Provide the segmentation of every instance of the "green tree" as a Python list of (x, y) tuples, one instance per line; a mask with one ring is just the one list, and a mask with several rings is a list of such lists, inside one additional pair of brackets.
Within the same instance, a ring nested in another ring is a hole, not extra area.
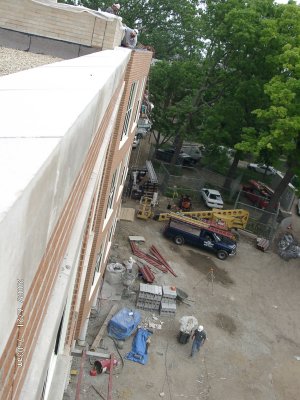
[[(199, 34), (201, 22), (199, 14), (198, 0), (147, 0), (143, 1), (139, 0), (126, 0), (119, 3), (122, 5), (118, 16), (122, 17), (123, 23), (129, 27), (139, 29), (138, 41), (146, 45), (154, 47), (155, 51), (155, 57), (159, 59), (173, 59), (184, 58), (194, 56), (198, 53), (201, 42)], [(99, 8), (103, 11), (114, 2), (95, 0), (81, 0), (81, 4), (89, 8), (97, 10)], [(70, 4), (74, 4), (74, 0), (66, 0)]]
[(245, 130), (242, 142), (237, 146), (246, 151), (251, 150), (258, 154), (265, 152), (271, 157), (275, 158), (281, 155), (286, 156), (288, 168), (283, 179), (279, 184), (267, 208), (271, 209), (277, 204), (283, 192), (295, 173), (299, 173), (300, 169), (300, 60), (300, 7), (296, 3), (291, 1), (288, 5), (280, 6), (277, 11), (276, 18), (269, 22), (268, 27), (265, 33), (265, 41), (267, 45), (281, 48), (281, 51), (273, 55), (272, 61), (277, 66), (277, 72), (273, 77), (265, 86), (265, 93), (270, 98), (270, 103), (269, 107), (254, 110), (254, 114), (263, 124), (260, 129), (250, 128)]
[(271, 103), (270, 107), (266, 109), (259, 109), (254, 112), (258, 119), (262, 120), (268, 124), (268, 129), (258, 132), (253, 129), (245, 131), (244, 140), (240, 145), (241, 148), (248, 149), (255, 149), (258, 154), (265, 151), (271, 154), (274, 158), (284, 154), (287, 158), (287, 170), (284, 177), (277, 187), (269, 205), (270, 210), (277, 204), (284, 190), (295, 174), (300, 171), (300, 99), (300, 47), (294, 47), (289, 44), (284, 46), (282, 55), (279, 58), (282, 64), (282, 73), (273, 77), (265, 87), (266, 94), (270, 97)]
[[(207, 1), (207, 8), (203, 10), (203, 23), (205, 27), (205, 38), (213, 48), (212, 56), (219, 60), (215, 69), (214, 90), (220, 93), (219, 97), (214, 96), (217, 100), (208, 107), (204, 107), (202, 113), (198, 114), (202, 119), (203, 125), (201, 141), (207, 144), (224, 145), (232, 148), (239, 142), (244, 128), (256, 126), (257, 120), (252, 111), (260, 107), (265, 107), (269, 101), (264, 92), (264, 84), (270, 80), (276, 70), (268, 58), (274, 50), (266, 46), (262, 39), (265, 23), (277, 12), (272, 0), (254, 0), (250, 2), (241, 0), (229, 0), (225, 2), (217, 1)], [(228, 172), (228, 180), (224, 183), (227, 187), (230, 183), (230, 178), (234, 175), (240, 158), (242, 154), (240, 150), (235, 153), (233, 162)]]
[(198, 86), (201, 79), (201, 69), (199, 63), (192, 61), (182, 61), (166, 62), (162, 61), (157, 63), (150, 69), (150, 80), (149, 84), (150, 90), (150, 99), (155, 105), (151, 116), (153, 124), (154, 135), (157, 147), (175, 138), (178, 133), (186, 124), (187, 120), (187, 115), (191, 114), (194, 110), (193, 102), (195, 90)]

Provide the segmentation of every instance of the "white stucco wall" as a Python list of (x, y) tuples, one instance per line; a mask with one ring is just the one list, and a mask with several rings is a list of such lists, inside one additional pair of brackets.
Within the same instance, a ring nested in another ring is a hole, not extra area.
[(7, 328), (0, 330), (0, 354), (1, 354), (16, 319), (17, 301), (16, 285), (18, 279), (25, 279), (25, 295), (34, 277), (50, 236), (81, 167), (92, 140), (113, 94), (120, 83), (130, 57), (130, 51), (122, 48), (114, 49), (17, 73), (0, 78), (0, 107), (1, 111), (0, 128), (0, 182), (1, 186), (0, 207), (0, 326)]

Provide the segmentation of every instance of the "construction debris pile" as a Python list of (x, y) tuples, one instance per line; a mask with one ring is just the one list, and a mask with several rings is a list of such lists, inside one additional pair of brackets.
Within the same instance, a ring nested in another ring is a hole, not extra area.
[(278, 243), (278, 252), (280, 256), (281, 257), (285, 260), (289, 260), (291, 259), (300, 257), (300, 247), (298, 243), (292, 234), (288, 233), (289, 234), (284, 234), (280, 239)]

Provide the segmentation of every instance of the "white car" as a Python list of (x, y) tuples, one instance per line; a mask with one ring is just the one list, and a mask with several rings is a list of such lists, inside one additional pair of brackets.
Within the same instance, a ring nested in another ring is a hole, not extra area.
[(204, 188), (202, 188), (201, 191), (201, 196), (208, 208), (223, 208), (224, 205), (220, 192), (216, 190)]
[(264, 164), (261, 164), (249, 163), (247, 166), (248, 169), (256, 171), (256, 172), (268, 175), (276, 175), (277, 170), (271, 166), (268, 166)]

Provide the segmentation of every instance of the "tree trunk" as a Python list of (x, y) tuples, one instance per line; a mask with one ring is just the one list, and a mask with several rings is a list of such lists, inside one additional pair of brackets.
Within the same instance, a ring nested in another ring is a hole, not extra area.
[(240, 159), (240, 152), (236, 151), (238, 152), (235, 152), (233, 161), (229, 169), (227, 174), (226, 179), (223, 186), (224, 189), (228, 189), (231, 187), (231, 183), (237, 169), (238, 164)]
[[(288, 168), (283, 178), (275, 189), (273, 196), (272, 196), (268, 205), (265, 210), (273, 213), (279, 203), (281, 197), (284, 191), (290, 182), (294, 175), (294, 172), (292, 168)], [(268, 223), (269, 215), (265, 212), (260, 219), (260, 222), (264, 223)]]
[(175, 150), (171, 160), (171, 164), (174, 166), (179, 156), (183, 143), (183, 139), (180, 134), (177, 134), (174, 141), (174, 150)]
[(271, 211), (275, 209), (284, 191), (290, 182), (294, 175), (293, 169), (289, 168), (286, 172), (283, 178), (279, 183), (275, 190), (274, 194), (271, 199), (266, 209), (267, 211)]

